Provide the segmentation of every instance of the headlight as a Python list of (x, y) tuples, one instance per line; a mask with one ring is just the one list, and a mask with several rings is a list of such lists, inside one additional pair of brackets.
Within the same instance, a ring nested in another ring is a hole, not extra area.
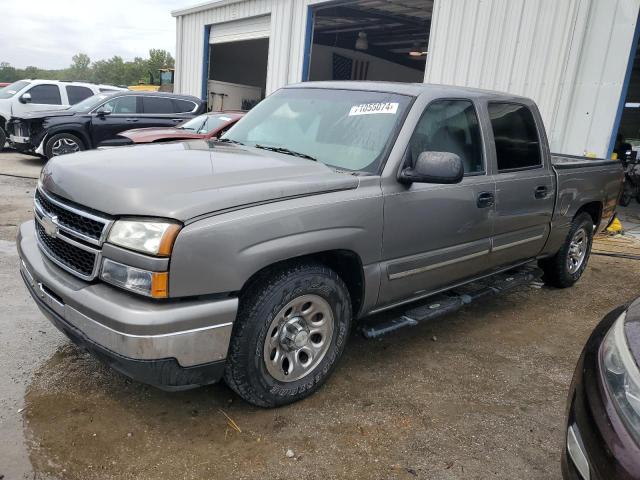
[(607, 388), (614, 401), (620, 415), (636, 441), (640, 444), (640, 371), (628, 347), (624, 330), (626, 312), (618, 318), (604, 339), (600, 352), (600, 360)]
[(153, 272), (140, 269), (119, 263), (105, 257), (102, 264), (101, 277), (104, 281), (125, 289), (144, 295), (155, 298), (166, 298), (168, 295), (168, 272)]
[(148, 254), (160, 256), (170, 256), (175, 239), (181, 227), (177, 223), (149, 221), (117, 220), (111, 228), (108, 238), (108, 242), (133, 250)]

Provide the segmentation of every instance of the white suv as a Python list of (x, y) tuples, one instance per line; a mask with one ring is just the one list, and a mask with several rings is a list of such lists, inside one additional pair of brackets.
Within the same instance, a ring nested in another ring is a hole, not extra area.
[(126, 90), (125, 88), (87, 83), (49, 80), (27, 80), (17, 81), (0, 89), (0, 151), (4, 146), (7, 138), (5, 126), (8, 121), (12, 116), (20, 115), (34, 111), (66, 109), (70, 106), (98, 93), (102, 92)]

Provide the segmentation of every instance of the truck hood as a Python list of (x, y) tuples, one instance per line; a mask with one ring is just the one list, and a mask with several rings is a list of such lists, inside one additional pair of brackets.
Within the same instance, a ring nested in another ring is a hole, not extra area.
[(245, 206), (276, 201), (286, 198), (357, 188), (359, 181), (357, 177), (339, 172), (321, 163), (296, 157), (245, 147), (198, 140), (185, 142), (119, 147), (109, 149), (81, 152), (54, 158), (45, 165), (41, 176), (42, 184), (47, 191), (82, 206), (114, 216), (149, 216), (171, 218), (183, 221), (199, 216)]

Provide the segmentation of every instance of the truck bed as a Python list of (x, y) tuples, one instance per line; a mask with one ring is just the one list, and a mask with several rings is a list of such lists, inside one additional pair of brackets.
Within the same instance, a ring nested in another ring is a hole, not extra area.
[(589, 167), (599, 167), (613, 165), (619, 165), (619, 162), (613, 160), (601, 158), (595, 158), (580, 156), (551, 153), (551, 159), (552, 165), (557, 169), (571, 169)]

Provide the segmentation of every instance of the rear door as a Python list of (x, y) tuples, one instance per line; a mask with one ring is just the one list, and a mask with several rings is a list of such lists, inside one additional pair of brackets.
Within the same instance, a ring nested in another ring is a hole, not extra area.
[(535, 257), (542, 249), (548, 237), (555, 198), (553, 175), (550, 170), (548, 149), (542, 123), (537, 111), (524, 104), (508, 102), (489, 102), (487, 106), (491, 132), (493, 137), (492, 148), (495, 156), (496, 212), (491, 260), (492, 266), (497, 267)]
[(493, 221), (495, 188), (494, 180), (487, 171), (480, 125), (474, 102), (466, 99), (440, 99), (432, 102), (426, 107), (409, 143), (406, 162), (413, 162), (422, 151), (438, 151), (455, 153), (464, 161), (465, 175), (461, 183), (452, 185), (417, 183), (399, 189), (397, 184), (383, 185), (384, 205), (383, 270), (379, 303), (383, 305), (430, 292), (474, 276), (488, 269)]
[(139, 127), (172, 127), (178, 125), (184, 120), (193, 117), (190, 114), (183, 112), (184, 106), (175, 102), (173, 98), (162, 96), (142, 96), (143, 113), (140, 118), (139, 123)]
[[(91, 134), (94, 146), (98, 146), (102, 141), (114, 139), (118, 133), (130, 129), (137, 128), (141, 110), (141, 100), (139, 96), (135, 95), (124, 95), (113, 98), (94, 110), (91, 121), (92, 125)], [(95, 112), (102, 111), (108, 113), (103, 115)]]
[(94, 95), (94, 92), (89, 88), (84, 86), (76, 85), (66, 85), (65, 88), (69, 106), (70, 105), (74, 105), (79, 102)]

